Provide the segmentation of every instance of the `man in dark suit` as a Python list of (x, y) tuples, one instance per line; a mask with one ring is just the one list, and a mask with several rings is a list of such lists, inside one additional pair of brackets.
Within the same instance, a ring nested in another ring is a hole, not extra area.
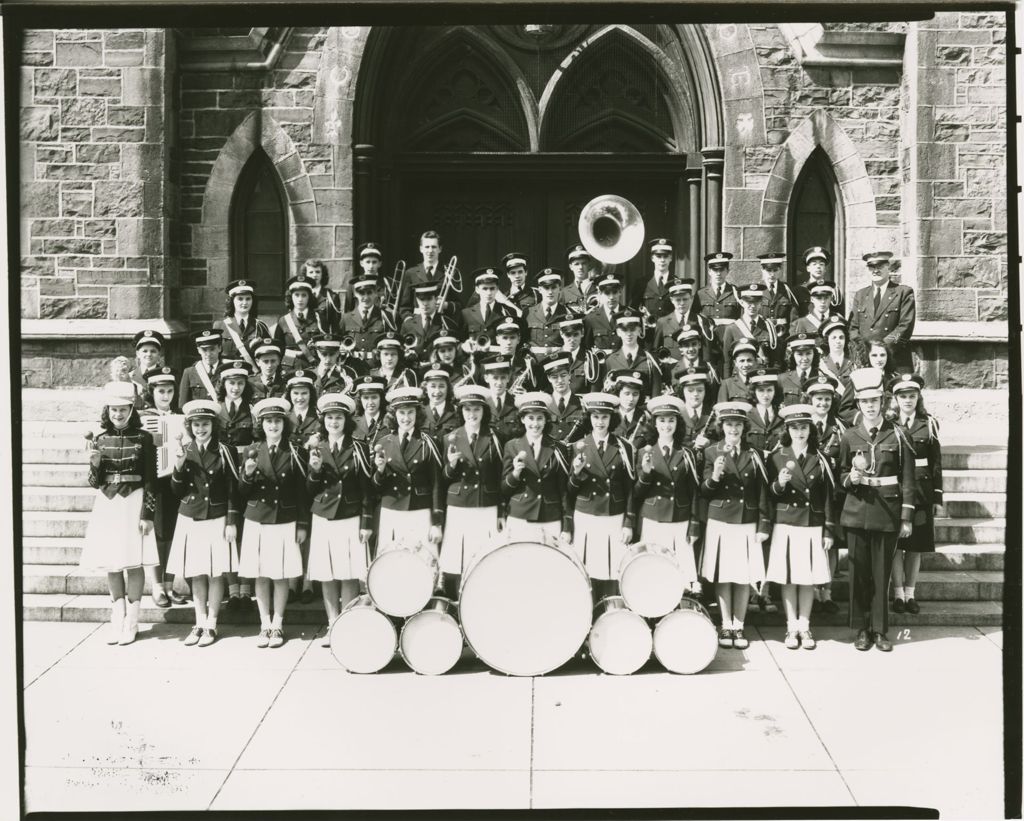
[(858, 630), (854, 647), (866, 651), (873, 645), (885, 652), (891, 651), (892, 645), (886, 635), (888, 623), (888, 585), (898, 538), (908, 538), (912, 535), (916, 496), (915, 457), (906, 435), (882, 416), (882, 373), (872, 368), (855, 370), (851, 375), (861, 416), (859, 422), (842, 433), (838, 460), (838, 480), (845, 494), (840, 522), (846, 533), (850, 562), (850, 627)]
[[(407, 268), (404, 276), (402, 290), (399, 299), (399, 314), (403, 317), (410, 315), (414, 311), (413, 288), (417, 285), (427, 283), (435, 283), (441, 288), (445, 266), (440, 261), (442, 249), (440, 235), (435, 231), (426, 231), (421, 235), (419, 249), (422, 259), (420, 264)], [(470, 295), (464, 287), (462, 294), (451, 292), (448, 298), (457, 304), (448, 309), (444, 304), (439, 307), (443, 312), (458, 311)]]
[(586, 311), (586, 301), (588, 297), (596, 292), (596, 282), (591, 276), (591, 270), (592, 258), (582, 245), (576, 244), (568, 249), (567, 257), (570, 270), (573, 275), (573, 281), (563, 288), (559, 299), (566, 305), (576, 309), (581, 313)]
[(589, 347), (611, 353), (618, 345), (615, 320), (619, 312), (622, 292), (622, 284), (620, 279), (612, 275), (605, 275), (598, 283), (598, 304), (584, 316), (585, 342)]
[(569, 318), (568, 309), (558, 301), (562, 279), (562, 273), (556, 269), (546, 268), (539, 275), (537, 281), (541, 296), (541, 301), (527, 310), (525, 320), (527, 339), (531, 353), (539, 357), (546, 357), (561, 347), (562, 340), (559, 328), (562, 321)]
[(218, 401), (216, 386), (217, 371), (220, 366), (220, 357), (222, 338), (220, 330), (208, 329), (191, 334), (201, 359), (183, 371), (177, 398), (180, 406), (192, 400), (201, 399)]
[[(773, 366), (781, 365), (784, 357), (785, 348), (778, 338), (775, 324), (761, 315), (762, 303), (767, 288), (762, 284), (755, 282), (743, 288), (740, 292), (742, 315), (722, 330), (722, 344), (724, 350), (731, 350), (740, 339), (749, 339), (755, 342), (759, 359)], [(725, 359), (725, 372), (727, 377), (732, 375), (732, 359)]]
[(583, 349), (584, 325), (582, 317), (571, 317), (559, 322), (559, 332), (562, 339), (561, 353), (568, 357), (571, 390), (576, 394), (582, 394), (592, 389), (592, 381), (587, 379), (587, 360), (591, 360), (594, 367), (593, 376), (598, 377), (599, 373), (594, 354)]
[(385, 331), (384, 321), (379, 305), (379, 281), (374, 277), (362, 275), (352, 283), (356, 304), (353, 310), (343, 316), (341, 326), (341, 335), (351, 337), (355, 345), (349, 355), (365, 362), (369, 368), (375, 367), (379, 364), (376, 358), (376, 341)]
[(430, 344), (434, 337), (443, 333), (454, 332), (454, 323), (442, 315), (437, 306), (438, 286), (434, 283), (423, 283), (413, 287), (416, 305), (416, 312), (405, 319), (400, 327), (400, 336), (404, 342), (409, 336), (415, 340), (412, 346), (407, 346), (407, 351), (412, 348), (418, 361), (424, 361), (429, 356)]
[(894, 285), (890, 280), (892, 252), (880, 251), (865, 254), (863, 258), (871, 275), (871, 284), (855, 293), (849, 319), (850, 340), (853, 344), (862, 345), (867, 342), (879, 340), (888, 344), (893, 351), (896, 369), (913, 370), (910, 343), (916, 319), (915, 295), (911, 288), (902, 284)]
[[(649, 243), (651, 261), (654, 265), (654, 270), (640, 298), (638, 307), (648, 323), (653, 323), (673, 310), (673, 305), (669, 298), (669, 289), (674, 280), (671, 268), (674, 250), (671, 241), (666, 238), (656, 238)], [(649, 343), (652, 337), (648, 337)]]
[[(812, 246), (803, 253), (803, 260), (807, 278), (802, 284), (798, 284), (793, 290), (798, 302), (798, 314), (802, 316), (807, 313), (810, 308), (810, 288), (813, 284), (832, 280), (829, 271), (831, 256), (828, 250), (820, 246)], [(829, 309), (830, 313), (844, 314), (843, 304), (844, 300), (843, 295), (837, 286)]]
[(570, 443), (582, 438), (584, 413), (580, 397), (572, 388), (569, 356), (564, 351), (552, 356), (543, 362), (543, 368), (547, 380), (551, 388), (552, 406), (550, 411), (551, 423), (548, 435), (556, 441)]
[(725, 328), (741, 315), (740, 300), (738, 290), (727, 281), (729, 270), (729, 261), (734, 257), (730, 252), (719, 251), (705, 256), (707, 279), (707, 284), (696, 292), (695, 299), (701, 316), (715, 325), (714, 341), (708, 352), (708, 361), (721, 373), (724, 369), (724, 358), (728, 356), (728, 349), (723, 347), (722, 338)]
[(799, 302), (795, 293), (786, 282), (779, 280), (787, 256), (779, 251), (759, 255), (762, 280), (765, 290), (761, 307), (761, 315), (767, 321), (772, 322), (783, 350), (791, 323), (800, 316)]

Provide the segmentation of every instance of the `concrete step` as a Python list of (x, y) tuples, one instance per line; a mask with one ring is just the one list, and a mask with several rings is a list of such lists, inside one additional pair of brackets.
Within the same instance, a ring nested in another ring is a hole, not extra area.
[(89, 456), (86, 447), (86, 443), (83, 437), (24, 437), (22, 441), (22, 455), (23, 463), (27, 465), (38, 464), (79, 464), (84, 466), (88, 464)]
[(926, 571), (938, 570), (991, 571), (1004, 571), (1005, 545), (996, 543), (987, 544), (937, 544), (935, 553), (927, 553), (922, 555), (921, 570)]
[(87, 459), (83, 458), (80, 464), (32, 464), (24, 463), (22, 471), (24, 485), (30, 486), (75, 487), (88, 488), (88, 468)]
[(1005, 446), (987, 445), (947, 445), (942, 446), (942, 461), (944, 470), (987, 469), (1005, 469), (1007, 465), (1007, 450)]
[(22, 506), (24, 511), (79, 512), (91, 512), (97, 491), (87, 487), (25, 486), (22, 490)]
[(23, 532), (25, 536), (45, 536), (58, 537), (85, 536), (89, 514), (82, 512), (37, 511), (24, 511), (22, 515)]
[[(895, 639), (897, 628), (921, 626), (997, 626), (1003, 624), (1003, 608), (1001, 602), (985, 601), (944, 601), (930, 602), (921, 600), (921, 613), (914, 615), (889, 613), (890, 626), (889, 639)], [(811, 615), (811, 629), (824, 626), (849, 626), (848, 608), (845, 602), (840, 602), (840, 612), (832, 615), (816, 612)], [(756, 626), (785, 626), (785, 617), (781, 611), (774, 614), (763, 614), (755, 612), (748, 612), (745, 624)], [(712, 618), (718, 621), (717, 607), (711, 610)]]
[(100, 427), (98, 415), (95, 419), (88, 421), (68, 421), (56, 419), (51, 417), (41, 420), (27, 420), (22, 423), (22, 433), (24, 437), (75, 438), (82, 438), (88, 431), (97, 432)]
[(968, 470), (943, 470), (943, 488), (945, 492), (1006, 493), (1007, 473), (1005, 469), (970, 469)]
[[(978, 571), (938, 570), (936, 571), (921, 571), (915, 586), (915, 597), (921, 601), (935, 602), (956, 601), (1002, 601), (1004, 577), (1002, 571)], [(847, 601), (849, 596), (848, 575), (833, 584), (833, 597), (838, 601)]]
[(1004, 543), (1006, 524), (1005, 518), (960, 518), (956, 519), (944, 518), (937, 518), (935, 522), (935, 537), (936, 543), (965, 543), (969, 544)]
[(73, 388), (53, 389), (23, 388), (21, 392), (22, 418), (28, 420), (55, 420), (97, 423), (102, 409), (102, 390)]
[(25, 536), (22, 541), (22, 563), (28, 565), (77, 565), (85, 539), (78, 537)]
[(957, 493), (944, 493), (944, 506), (951, 519), (970, 518), (1006, 518), (1006, 493)]

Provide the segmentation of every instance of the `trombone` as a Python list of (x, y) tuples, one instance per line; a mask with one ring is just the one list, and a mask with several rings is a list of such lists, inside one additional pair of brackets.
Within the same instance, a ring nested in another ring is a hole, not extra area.
[(442, 278), (442, 283), (438, 298), (438, 304), (443, 312), (443, 307), (452, 292), (461, 294), (463, 290), (463, 284), (461, 272), (457, 268), (457, 256), (452, 256), (446, 266)]
[(398, 260), (394, 270), (390, 277), (385, 277), (383, 282), (384, 292), (384, 297), (381, 305), (382, 317), (386, 330), (391, 333), (397, 332), (397, 316), (399, 299), (406, 268), (405, 260)]

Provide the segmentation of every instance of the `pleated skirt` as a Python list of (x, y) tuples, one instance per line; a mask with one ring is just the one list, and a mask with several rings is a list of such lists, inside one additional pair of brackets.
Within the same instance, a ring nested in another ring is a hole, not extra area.
[(781, 584), (810, 585), (821, 585), (831, 581), (827, 552), (823, 546), (823, 533), (821, 527), (805, 527), (776, 523), (773, 529), (767, 572), (767, 580)]
[(313, 513), (312, 519), (308, 565), (308, 574), (312, 581), (355, 580), (365, 581), (368, 567), (368, 547), (359, 540), (360, 520), (359, 515), (337, 520), (328, 520)]
[(550, 546), (557, 546), (562, 527), (561, 520), (557, 520), (546, 522), (533, 522), (516, 517), (510, 516), (507, 520), (505, 531), (505, 541), (510, 542), (527, 542), (548, 544)]
[(437, 546), (427, 541), (431, 524), (431, 511), (427, 509), (406, 511), (380, 507), (379, 518), (378, 553), (386, 546), (397, 541), (403, 541), (422, 542), (437, 558)]
[(667, 522), (658, 522), (643, 517), (641, 531), (641, 538), (644, 543), (658, 545), (668, 548), (673, 551), (686, 582), (690, 584), (699, 581), (693, 549), (688, 540), (689, 521), (671, 523)]
[(764, 581), (766, 573), (762, 546), (756, 539), (757, 523), (741, 524), (727, 523), (708, 518), (705, 534), (705, 541), (700, 566), (701, 576), (714, 582), (742, 584), (756, 584)]
[(625, 546), (622, 541), (623, 514), (606, 516), (589, 514), (577, 511), (574, 515), (574, 532), (573, 547), (578, 557), (583, 563), (590, 578), (602, 580), (613, 580), (617, 578), (618, 570), (625, 552)]
[(217, 577), (228, 572), (238, 572), (239, 560), (236, 546), (228, 542), (223, 536), (227, 518), (221, 517), (204, 521), (198, 521), (179, 513), (176, 523), (166, 570), (174, 575), (189, 578), (204, 576)]
[(88, 523), (86, 535), (80, 559), (80, 568), (108, 573), (146, 566), (159, 566), (159, 556), (155, 533), (152, 529), (149, 534), (144, 536), (138, 531), (143, 505), (143, 489), (139, 488), (125, 496), (116, 496), (111, 499), (97, 491)]
[(440, 568), (443, 573), (461, 575), (479, 553), (484, 551), (495, 543), (499, 535), (497, 528), (497, 507), (466, 507), (448, 506), (440, 554)]
[(239, 568), (239, 575), (247, 578), (268, 578), (274, 580), (290, 579), (301, 576), (303, 572), (301, 552), (297, 540), (297, 523), (265, 524), (247, 520), (243, 530)]

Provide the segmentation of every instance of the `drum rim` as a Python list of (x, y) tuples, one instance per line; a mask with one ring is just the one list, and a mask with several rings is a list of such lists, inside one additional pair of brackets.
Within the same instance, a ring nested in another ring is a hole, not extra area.
[[(461, 579), (459, 594), (460, 616), (464, 615), (461, 609), (464, 588), (474, 571), (489, 557), (505, 549), (520, 545), (539, 547), (554, 551), (564, 558), (581, 573), (588, 589), (588, 597), (592, 598), (592, 586), (584, 565), (577, 555), (554, 545), (526, 540), (519, 540), (498, 545), (476, 557)], [(555, 670), (571, 661), (588, 640), (593, 624), (593, 603), (588, 609), (588, 626), (585, 634), (579, 644), (567, 659), (548, 668), (529, 672), (514, 672), (487, 660), (478, 650), (471, 640), (463, 625), (462, 630), (466, 644), (485, 665), (498, 672), (519, 677), (532, 677), (544, 675)]]
[[(606, 611), (594, 619), (592, 627), (587, 639), (587, 648), (594, 663), (601, 671), (610, 675), (632, 675), (649, 662), (653, 655), (654, 644), (653, 637), (653, 631), (643, 616), (627, 607)], [(646, 633), (650, 641), (651, 649), (641, 663), (631, 670), (622, 672), (607, 670), (598, 660), (591, 645), (591, 638), (594, 630), (601, 619), (610, 616), (619, 616), (626, 614), (634, 617), (647, 628)]]
[[(619, 583), (619, 593), (623, 598), (629, 608), (646, 618), (663, 618), (676, 610), (685, 596), (686, 581), (681, 567), (677, 561), (668, 562), (674, 570), (679, 579), (679, 597), (666, 612), (649, 614), (640, 612), (635, 605), (631, 603), (623, 591), (622, 580), (625, 573), (633, 562), (643, 558), (650, 558), (655, 557), (664, 558), (664, 553), (653, 553), (649, 551), (645, 551), (631, 555), (627, 554), (620, 563), (618, 579)], [(673, 553), (666, 548), (662, 548), (666, 553), (674, 557)], [(661, 547), (659, 544), (654, 547)]]
[[(398, 650), (398, 644), (399, 632), (390, 616), (379, 609), (373, 603), (360, 605), (356, 607), (351, 606), (364, 597), (361, 596), (348, 604), (330, 624), (328, 636), (331, 654), (342, 668), (347, 672), (357, 675), (368, 675), (377, 673), (393, 661)], [(347, 666), (340, 660), (335, 652), (333, 643), (330, 639), (336, 626), (345, 615), (349, 615), (360, 610), (370, 610), (381, 616), (387, 623), (393, 636), (394, 644), (390, 659), (383, 665), (375, 670), (365, 672), (354, 670)]]
[(425, 615), (433, 616), (443, 621), (453, 622), (460, 637), (461, 645), (466, 645), (466, 639), (460, 623), (450, 613), (433, 610), (422, 610), (411, 616), (406, 618), (399, 632), (397, 652), (413, 672), (422, 675), (442, 675), (450, 671), (458, 662), (461, 658), (461, 646), (459, 655), (450, 667), (439, 673), (421, 671), (411, 664), (404, 652), (403, 643), (406, 629), (411, 621), (418, 616)]
[(386, 555), (400, 551), (413, 555), (425, 553), (433, 558), (433, 554), (429, 550), (422, 548), (414, 551), (403, 548), (393, 548), (383, 553), (379, 553), (368, 566), (367, 571), (366, 583), (367, 595), (373, 603), (376, 608), (386, 615), (398, 618), (409, 618), (423, 610), (435, 596), (435, 592), (440, 571), (440, 567), (436, 558), (431, 562), (418, 562), (428, 572), (433, 568), (433, 579), (430, 594), (423, 603), (411, 612), (405, 613), (390, 613), (382, 607), (372, 592), (370, 581), (372, 571), (379, 559)]
[[(684, 675), (696, 675), (706, 670), (718, 655), (717, 632), (707, 610), (700, 602), (684, 597), (684, 601), (688, 601), (697, 607), (677, 607), (661, 618), (652, 630), (653, 654), (659, 663), (669, 672)], [(710, 660), (700, 669), (691, 671), (677, 670), (670, 668), (658, 653), (655, 638), (661, 625), (673, 616), (681, 613), (689, 616), (695, 613), (703, 618), (711, 628), (715, 641), (708, 644), (712, 651)]]

